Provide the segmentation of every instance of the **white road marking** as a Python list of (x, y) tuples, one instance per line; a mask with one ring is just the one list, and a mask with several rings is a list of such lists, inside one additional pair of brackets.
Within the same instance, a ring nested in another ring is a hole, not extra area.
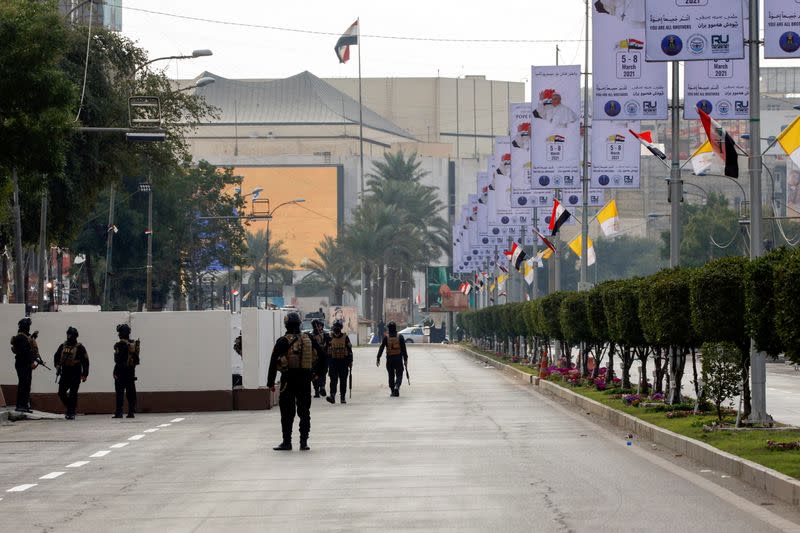
[(6, 492), (22, 492), (27, 490), (33, 487), (37, 486), (37, 484), (22, 484), (24, 485), (19, 485), (7, 490)]
[(81, 467), (87, 464), (91, 461), (77, 461), (66, 466), (66, 468), (76, 468)]
[(709, 473), (713, 471), (709, 469), (708, 469), (703, 469), (699, 471), (702, 473)]
[(151, 433), (155, 432), (159, 430), (159, 428), (152, 428), (144, 430), (144, 433)]
[(41, 480), (46, 480), (55, 479), (59, 477), (64, 474), (66, 473), (64, 472), (52, 472), (50, 473), (45, 475), (39, 478)]
[(176, 418), (172, 420), (169, 422), (175, 423), (180, 422), (186, 419), (184, 418)]
[(138, 434), (128, 438), (129, 441), (136, 441), (141, 439), (145, 437), (145, 435), (143, 434)]
[(117, 449), (122, 448), (128, 445), (130, 443), (128, 442), (121, 442), (123, 443), (118, 443), (110, 446), (110, 448)]
[(171, 423), (163, 423), (165, 424), (161, 424), (158, 426), (156, 427), (163, 428), (168, 427), (172, 425)]
[(95, 453), (90, 456), (92, 458), (98, 458), (103, 457), (107, 455), (112, 452), (109, 450), (102, 450)]

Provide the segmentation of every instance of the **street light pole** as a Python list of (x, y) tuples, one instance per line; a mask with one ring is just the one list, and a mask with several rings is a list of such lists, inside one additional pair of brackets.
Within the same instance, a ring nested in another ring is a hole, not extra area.
[[(762, 255), (762, 189), (761, 185), (762, 169), (760, 115), (760, 73), (759, 4), (758, 0), (749, 0), (750, 22), (749, 33), (750, 79), (750, 152), (749, 164), (750, 180), (750, 257), (755, 260)], [(751, 361), (751, 407), (750, 422), (765, 423), (771, 420), (766, 410), (766, 357), (764, 353), (757, 350), (751, 339), (750, 357)]]
[(103, 298), (102, 305), (102, 310), (109, 310), (110, 284), (113, 245), (114, 225), (115, 187), (112, 183), (110, 187), (109, 212), (109, 218), (107, 230), (107, 249), (105, 270)]
[(148, 193), (148, 220), (146, 233), (147, 237), (147, 253), (146, 276), (146, 311), (151, 311), (153, 306), (152, 296), (153, 276), (153, 258), (152, 254), (153, 246), (153, 191), (152, 184), (149, 180), (139, 185), (139, 191)]
[(296, 199), (279, 204), (277, 207), (271, 210), (269, 200), (268, 198), (260, 202), (256, 199), (253, 200), (254, 207), (253, 211), (253, 215), (256, 216), (255, 207), (255, 203), (266, 203), (267, 207), (266, 213), (258, 217), (267, 220), (266, 239), (265, 262), (265, 306), (269, 308), (269, 274), (270, 252), (270, 230), (269, 226), (275, 212), (276, 212), (282, 207), (286, 205), (303, 203), (306, 199), (300, 198)]
[(14, 269), (15, 273), (15, 303), (26, 304), (27, 288), (25, 285), (25, 277), (23, 272), (24, 264), (22, 248), (22, 235), (19, 186), (18, 177), (16, 167), (12, 168), (13, 192), (14, 214), (14, 233), (15, 261), (16, 261)]
[(682, 186), (680, 160), (680, 74), (678, 61), (672, 61), (672, 138), (671, 171), (669, 187), (670, 192), (671, 212), (670, 247), (670, 267), (677, 267), (680, 263), (681, 221), (680, 217), (682, 196)]

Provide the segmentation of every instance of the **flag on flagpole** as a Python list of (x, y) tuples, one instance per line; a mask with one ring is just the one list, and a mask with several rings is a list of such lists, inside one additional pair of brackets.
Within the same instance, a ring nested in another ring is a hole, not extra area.
[(666, 154), (653, 144), (651, 131), (645, 131), (637, 133), (629, 129), (630, 133), (655, 156), (663, 160), (667, 158)]
[(738, 178), (739, 174), (738, 161), (738, 155), (735, 143), (733, 139), (722, 126), (701, 109), (698, 106), (698, 112), (712, 149), (724, 162), (724, 175), (733, 178)]
[[(581, 257), (582, 239), (581, 235), (577, 235), (568, 245), (571, 250), (580, 258)], [(587, 262), (588, 266), (593, 265), (596, 261), (596, 256), (595, 251), (593, 245), (593, 241), (587, 237)]]
[(570, 217), (571, 213), (565, 209), (558, 200), (554, 199), (553, 207), (549, 224), (549, 228), (552, 236), (555, 236), (558, 232), (560, 228)]
[(504, 254), (514, 266), (517, 271), (519, 271), (521, 267), (521, 263), (525, 260), (526, 254), (521, 246), (520, 247), (517, 243), (513, 243), (512, 250), (508, 251), (504, 251)]
[(596, 218), (600, 224), (603, 234), (607, 237), (613, 236), (619, 233), (619, 216), (615, 198), (614, 200), (613, 198), (606, 206), (601, 209)]
[(787, 154), (795, 165), (800, 166), (800, 117), (798, 117), (778, 136), (777, 141), (786, 154)]
[(535, 259), (533, 258), (526, 261), (525, 260), (523, 273), (525, 281), (529, 285), (533, 285), (535, 268), (534, 264)]
[(342, 35), (338, 40), (335, 47), (335, 52), (340, 63), (345, 64), (350, 58), (350, 46), (354, 46), (359, 44), (359, 22), (357, 19)]
[(706, 141), (694, 152), (690, 158), (692, 165), (694, 175), (703, 175), (713, 166), (714, 154), (710, 141)]
[[(543, 235), (537, 230), (539, 229), (534, 228), (534, 230), (538, 236), (540, 238), (550, 251), (551, 254), (555, 252), (556, 250), (554, 245)], [(549, 254), (548, 257), (546, 258), (549, 258)]]

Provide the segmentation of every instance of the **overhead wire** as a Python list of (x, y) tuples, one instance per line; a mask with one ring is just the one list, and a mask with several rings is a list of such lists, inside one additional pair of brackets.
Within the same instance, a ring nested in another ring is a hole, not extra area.
[[(238, 27), (270, 30), (312, 35), (341, 37), (341, 32), (323, 31), (248, 23), (192, 16), (153, 10), (108, 2), (103, 2), (107, 5), (125, 10), (170, 17), (185, 20)], [(433, 37), (368, 34), (360, 34), (361, 37), (379, 39), (409, 41), (462, 43), (529, 43), (536, 44), (584, 42), (583, 38), (575, 40), (571, 39), (477, 39), (473, 38), (465, 39)]]

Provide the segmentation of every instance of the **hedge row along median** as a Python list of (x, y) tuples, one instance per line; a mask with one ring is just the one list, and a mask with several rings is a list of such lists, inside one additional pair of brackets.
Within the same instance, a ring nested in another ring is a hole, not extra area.
[[(683, 403), (682, 387), (687, 361), (691, 356), (692, 383), (701, 402), (712, 401), (721, 417), (721, 405), (741, 389), (743, 398), (743, 420), (750, 413), (749, 369), (749, 342), (753, 338), (758, 349), (772, 356), (782, 353), (795, 362), (800, 360), (800, 251), (780, 248), (754, 261), (739, 257), (718, 259), (696, 269), (681, 268), (664, 270), (649, 277), (605, 282), (586, 292), (558, 292), (530, 302), (507, 304), (459, 314), (458, 323), (475, 345), (498, 354), (508, 353), (519, 360), (535, 366), (545, 355), (557, 366), (579, 369), (580, 377), (595, 382), (603, 380), (610, 386), (614, 377), (614, 358), (619, 357), (621, 365), (621, 389), (630, 391), (635, 388), (642, 394), (663, 394), (668, 405)], [(631, 383), (630, 371), (636, 360), (642, 367), (642, 381), (635, 385)], [(698, 349), (705, 354), (701, 380), (697, 368)], [(555, 344), (564, 356), (556, 363), (551, 355)], [(654, 367), (654, 382), (648, 381), (648, 365), (651, 361)], [(577, 360), (573, 362), (572, 350), (579, 346)], [(601, 374), (601, 364), (605, 358), (608, 371)], [(523, 344), (529, 348), (523, 354)]]

